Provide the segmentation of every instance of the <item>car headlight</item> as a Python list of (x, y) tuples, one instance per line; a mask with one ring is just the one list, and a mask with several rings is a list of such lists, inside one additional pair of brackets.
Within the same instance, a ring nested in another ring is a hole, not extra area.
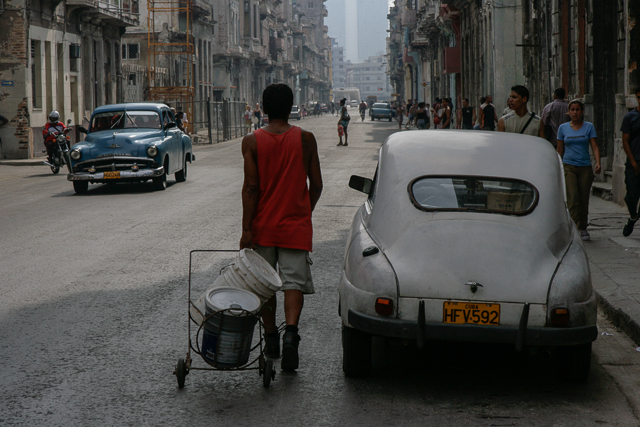
[(73, 149), (70, 153), (71, 160), (72, 159), (78, 161), (82, 156), (82, 154), (80, 150), (78, 149)]
[(154, 157), (158, 154), (158, 150), (156, 146), (154, 145), (147, 147), (147, 153), (149, 157)]

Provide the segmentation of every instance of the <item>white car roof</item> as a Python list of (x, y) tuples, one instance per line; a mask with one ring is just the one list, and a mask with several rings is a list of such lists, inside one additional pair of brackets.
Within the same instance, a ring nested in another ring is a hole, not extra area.
[[(566, 247), (571, 234), (571, 226), (564, 200), (564, 178), (559, 158), (552, 145), (542, 138), (510, 133), (463, 130), (421, 130), (400, 132), (391, 135), (381, 147), (378, 179), (372, 213), (366, 221), (370, 229), (385, 247), (391, 244), (418, 224), (426, 221), (451, 220), (503, 222), (536, 234), (543, 239), (548, 239), (549, 249), (557, 256), (562, 247)], [(412, 205), (409, 195), (409, 185), (415, 178), (431, 175), (462, 175), (506, 178), (523, 180), (533, 185), (539, 191), (539, 200), (532, 212), (523, 216), (518, 216), (473, 212), (424, 212)]]

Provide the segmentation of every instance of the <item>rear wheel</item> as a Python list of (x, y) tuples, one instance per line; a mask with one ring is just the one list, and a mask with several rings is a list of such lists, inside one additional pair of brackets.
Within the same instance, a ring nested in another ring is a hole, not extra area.
[(587, 381), (590, 369), (592, 348), (592, 343), (578, 345), (558, 347), (558, 356), (561, 372), (567, 381), (574, 383), (583, 383)]
[(187, 173), (188, 163), (187, 158), (189, 158), (190, 154), (187, 154), (184, 159), (183, 162), (183, 166), (182, 170), (176, 172), (174, 176), (175, 176), (176, 182), (185, 182), (187, 179)]
[(360, 377), (368, 375), (371, 371), (372, 349), (372, 339), (371, 335), (355, 329), (343, 325), (342, 330), (343, 362), (343, 371), (346, 377)]
[(58, 174), (60, 170), (60, 167), (55, 165), (54, 165), (50, 166), (50, 167), (53, 174)]
[(89, 185), (88, 181), (73, 181), (73, 185), (75, 193), (78, 194), (86, 194), (88, 190), (88, 185)]
[(392, 118), (389, 118), (388, 121), (391, 122), (392, 120)]

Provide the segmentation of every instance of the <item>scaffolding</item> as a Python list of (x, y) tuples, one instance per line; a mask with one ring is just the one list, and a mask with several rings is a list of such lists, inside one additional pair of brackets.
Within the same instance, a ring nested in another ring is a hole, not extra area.
[[(149, 75), (149, 100), (162, 102), (176, 108), (180, 107), (190, 120), (194, 120), (193, 111), (193, 103), (195, 94), (194, 81), (194, 59), (195, 51), (192, 34), (192, 0), (147, 0), (148, 16), (148, 53)], [(168, 24), (161, 29), (156, 27), (156, 20), (162, 25), (166, 23), (171, 23), (178, 19), (178, 32)], [(169, 71), (168, 76), (158, 71), (165, 69)]]

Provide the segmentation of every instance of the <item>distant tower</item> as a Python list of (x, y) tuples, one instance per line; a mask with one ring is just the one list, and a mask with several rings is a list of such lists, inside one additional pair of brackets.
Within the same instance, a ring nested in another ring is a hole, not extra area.
[(358, 39), (360, 36), (358, 32), (358, 0), (327, 0), (326, 5), (328, 12), (328, 16), (325, 20), (325, 25), (327, 25), (329, 30), (329, 36), (335, 38), (338, 45), (345, 48), (345, 59), (354, 62), (359, 62), (358, 45)]
[(377, 56), (386, 52), (386, 41), (388, 25), (387, 15), (389, 11), (388, 0), (347, 0), (350, 2), (357, 3), (357, 13), (352, 16), (357, 16), (357, 24), (358, 32), (357, 39), (358, 45), (357, 49), (359, 62), (362, 62), (372, 56)]

